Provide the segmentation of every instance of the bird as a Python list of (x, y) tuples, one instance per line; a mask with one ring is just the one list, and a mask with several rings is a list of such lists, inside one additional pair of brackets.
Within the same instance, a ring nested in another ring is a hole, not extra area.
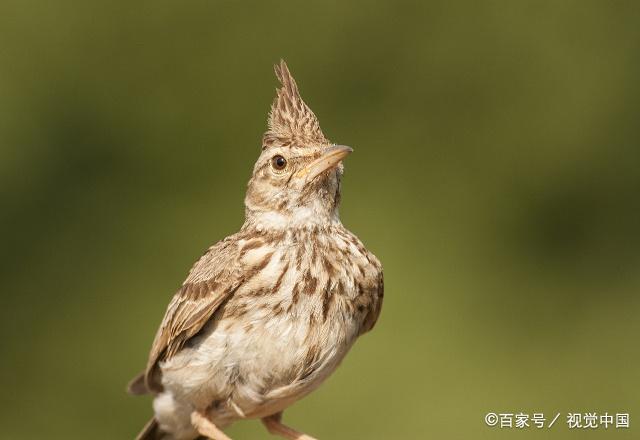
[(279, 84), (270, 111), (260, 153), (247, 186), (245, 201), (245, 220), (240, 230), (211, 246), (196, 262), (171, 300), (153, 341), (145, 370), (129, 383), (128, 390), (133, 395), (152, 394), (154, 415), (138, 435), (137, 440), (190, 440), (199, 439), (230, 440), (223, 430), (234, 422), (246, 419), (260, 419), (270, 433), (291, 440), (315, 440), (311, 436), (285, 425), (282, 420), (282, 411), (320, 386), (337, 368), (358, 337), (372, 329), (380, 316), (384, 292), (382, 263), (341, 222), (339, 215), (344, 160), (353, 150), (349, 147), (330, 142), (322, 132), (318, 119), (304, 101), (286, 63), (282, 59), (274, 68)]

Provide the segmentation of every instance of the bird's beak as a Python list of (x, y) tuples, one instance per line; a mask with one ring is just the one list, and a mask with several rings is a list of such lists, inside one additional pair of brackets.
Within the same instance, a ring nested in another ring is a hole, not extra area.
[(314, 179), (325, 171), (335, 167), (348, 155), (354, 151), (351, 147), (340, 145), (334, 145), (323, 152), (321, 156), (313, 161), (297, 173), (295, 177), (304, 178), (307, 183)]

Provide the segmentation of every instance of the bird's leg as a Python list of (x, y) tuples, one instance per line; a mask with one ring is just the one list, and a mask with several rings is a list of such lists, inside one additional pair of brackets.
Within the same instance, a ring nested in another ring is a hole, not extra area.
[(289, 440), (316, 440), (315, 438), (300, 432), (283, 424), (281, 421), (282, 415), (282, 411), (273, 415), (266, 417), (262, 418), (262, 422), (270, 433), (274, 435), (278, 435), (285, 438)]
[(196, 428), (199, 434), (213, 440), (232, 440), (202, 413), (197, 411), (191, 412), (191, 421), (192, 425)]

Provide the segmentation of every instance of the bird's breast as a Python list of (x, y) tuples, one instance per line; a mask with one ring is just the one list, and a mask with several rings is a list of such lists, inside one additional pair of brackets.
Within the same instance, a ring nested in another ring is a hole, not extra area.
[(198, 353), (197, 358), (202, 370), (201, 378), (211, 390), (207, 395), (230, 401), (247, 416), (278, 410), (274, 405), (285, 405), (313, 390), (336, 368), (359, 334), (371, 304), (379, 269), (360, 243), (350, 235), (341, 233), (321, 234), (311, 231), (301, 235), (286, 234), (275, 241), (261, 236), (250, 238), (241, 243), (239, 262), (246, 279), (240, 287), (219, 310), (190, 348)]

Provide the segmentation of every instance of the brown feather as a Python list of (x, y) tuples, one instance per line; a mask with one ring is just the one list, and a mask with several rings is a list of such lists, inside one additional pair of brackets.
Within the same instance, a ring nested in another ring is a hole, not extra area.
[(276, 96), (272, 105), (268, 121), (268, 129), (263, 138), (263, 148), (275, 146), (307, 146), (324, 145), (330, 143), (323, 134), (316, 116), (303, 100), (299, 92), (298, 87), (285, 62), (281, 60), (279, 65), (274, 66), (276, 76), (281, 84), (281, 88), (277, 89)]
[(127, 388), (128, 393), (135, 395), (141, 395), (148, 394), (149, 391), (146, 385), (145, 378), (145, 372), (142, 372), (135, 377), (128, 383)]
[(361, 329), (360, 334), (366, 333), (372, 329), (375, 325), (379, 317), (382, 306), (384, 294), (384, 279), (382, 269), (380, 265), (380, 269), (377, 286), (375, 286), (376, 290), (374, 295), (371, 295), (371, 304), (365, 317), (365, 319)]
[(229, 246), (229, 238), (211, 247), (194, 266), (187, 280), (174, 296), (168, 307), (164, 318), (158, 330), (151, 349), (145, 374), (145, 381), (147, 389), (157, 393), (162, 391), (161, 379), (157, 369), (158, 363), (171, 358), (181, 349), (188, 340), (199, 332), (225, 300), (236, 291), (242, 282), (241, 276), (237, 269), (238, 246)]

